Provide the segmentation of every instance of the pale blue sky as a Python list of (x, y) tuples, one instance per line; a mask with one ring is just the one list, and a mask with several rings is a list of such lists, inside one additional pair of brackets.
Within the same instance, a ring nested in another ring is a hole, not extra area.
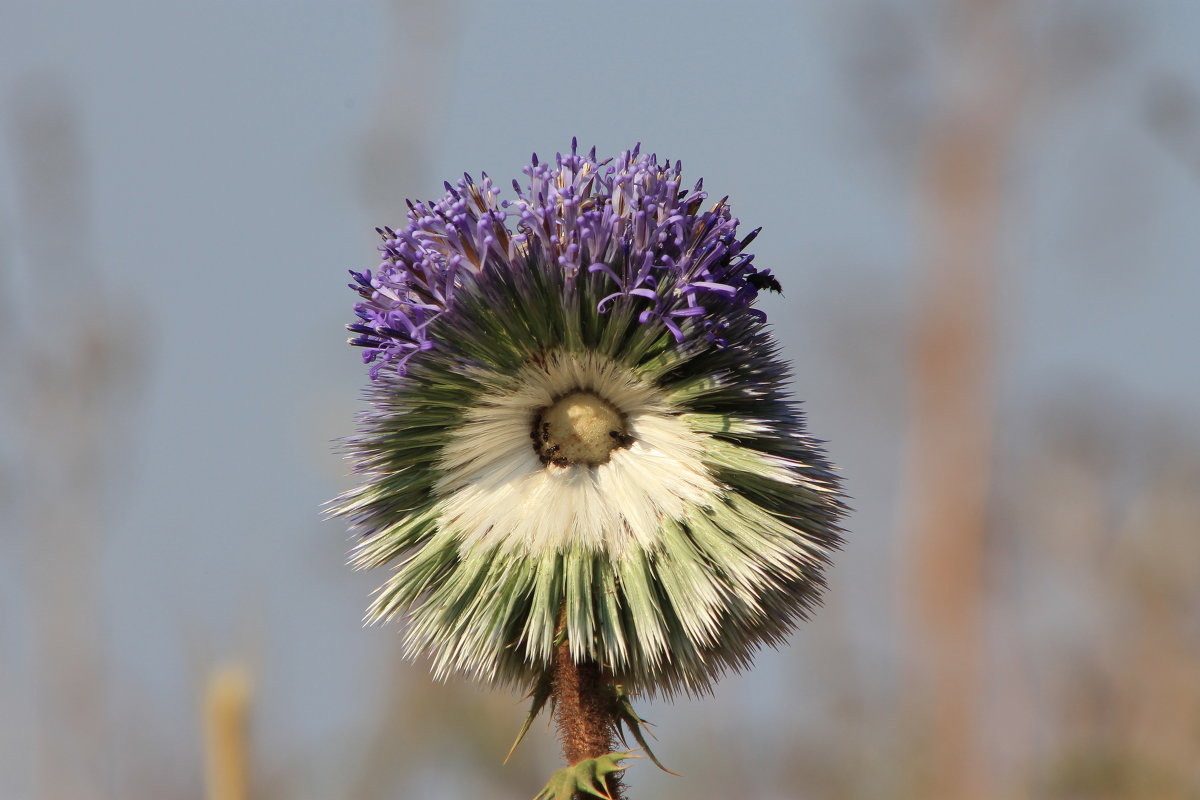
[[(870, 587), (891, 582), (901, 396), (878, 396), (870, 375), (847, 374), (837, 318), (867, 322), (866, 354), (846, 345), (865, 370), (896, 371), (897, 342), (871, 334), (876, 315), (903, 311), (918, 259), (911, 175), (880, 147), (848, 77), (866, 7), (863, 3), (457, 3), (459, 20), (434, 37), (377, 2), (15, 2), (0, 6), (0, 247), (4, 247), (4, 287), (27, 331), (54, 331), (62, 271), (57, 263), (30, 264), (20, 220), (13, 109), (20, 94), (58, 85), (76, 102), (83, 136), (91, 230), (61, 219), (61, 258), (97, 272), (145, 333), (147, 385), (113, 483), (112, 531), (101, 563), (103, 608), (111, 661), (168, 717), (192, 714), (195, 662), (247, 650), (271, 673), (259, 686), (267, 753), (301, 753), (345, 729), (370, 701), (364, 690), (382, 677), (385, 629), (361, 630), (357, 621), (378, 576), (355, 575), (340, 566), (346, 544), (339, 525), (319, 523), (319, 505), (347, 483), (326, 442), (347, 432), (365, 372), (343, 340), (352, 302), (344, 271), (374, 265), (374, 225), (400, 223), (402, 196), (437, 196), (443, 179), (486, 170), (504, 187), (535, 151), (545, 159), (573, 136), (610, 154), (635, 143), (684, 162), (685, 176), (704, 176), (710, 193), (727, 194), (747, 228), (762, 226), (757, 261), (780, 275), (786, 296), (767, 305), (797, 369), (816, 435), (829, 440), (856, 499), (850, 547), (834, 575), (834, 596), (860, 624), (845, 636), (867, 650), (889, 648), (878, 619), (891, 597)], [(1041, 399), (1072, 391), (1092, 392), (1116, 406), (1145, 406), (1199, 431), (1200, 176), (1161, 145), (1145, 124), (1144, 92), (1164, 75), (1200, 84), (1200, 4), (1161, 1), (1131, 5), (1129, 41), (1120, 62), (1022, 127), (1008, 172), (1013, 188), (1002, 226), (998, 414), (1016, 426)], [(371, 127), (415, 135), (428, 162), (402, 165), (406, 181), (363, 201), (362, 150)], [(37, 658), (21, 646), (28, 621), (0, 626), (22, 656), (0, 665), (31, 681)], [(784, 662), (767, 657), (757, 675), (769, 681)], [(21, 620), (32, 618), (16, 591), (6, 590)], [(173, 732), (182, 748), (195, 744), (195, 730)], [(0, 568), (0, 579), (20, 586), (19, 570)]]

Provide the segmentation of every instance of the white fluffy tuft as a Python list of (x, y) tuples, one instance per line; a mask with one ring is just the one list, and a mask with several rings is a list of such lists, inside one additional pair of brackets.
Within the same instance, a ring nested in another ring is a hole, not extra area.
[[(600, 355), (556, 353), (510, 377), (488, 376), (497, 388), (483, 395), (444, 448), (440, 465), (445, 474), (436, 487), (442, 526), (461, 537), (463, 551), (499, 549), (503, 552), (538, 553), (576, 543), (619, 556), (634, 545), (650, 550), (658, 541), (663, 518), (681, 519), (690, 507), (713, 505), (721, 492), (702, 463), (705, 436), (690, 429), (658, 391), (627, 369)], [(605, 399), (625, 415), (626, 429), (634, 441), (629, 447), (612, 450), (609, 462), (598, 465), (543, 466), (530, 436), (538, 411), (575, 389), (591, 392)]]

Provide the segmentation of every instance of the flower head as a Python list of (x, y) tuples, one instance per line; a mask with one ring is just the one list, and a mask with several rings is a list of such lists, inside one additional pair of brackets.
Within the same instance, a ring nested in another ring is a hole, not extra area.
[(633, 690), (668, 693), (704, 691), (726, 669), (745, 666), (760, 643), (778, 643), (820, 598), (823, 567), (839, 541), (840, 493), (819, 444), (805, 433), (801, 412), (787, 395), (789, 372), (754, 300), (779, 282), (744, 250), (758, 231), (741, 238), (725, 198), (710, 204), (701, 184), (682, 190), (681, 167), (632, 149), (609, 162), (578, 154), (574, 146), (551, 165), (535, 160), (507, 202), (488, 177), (464, 177), (437, 202), (410, 204), (406, 227), (381, 229), (383, 260), (376, 271), (353, 272), (358, 322), (348, 326), (370, 367), (369, 407), (348, 447), (363, 483), (335, 501), (335, 513), (349, 518), (359, 538), (352, 560), (358, 567), (396, 565), (367, 614), (372, 621), (408, 613), (407, 650), (432, 659), (437, 676), (459, 671), (493, 682), (527, 684), (545, 673), (557, 638), (565, 633), (575, 658), (596, 660)]

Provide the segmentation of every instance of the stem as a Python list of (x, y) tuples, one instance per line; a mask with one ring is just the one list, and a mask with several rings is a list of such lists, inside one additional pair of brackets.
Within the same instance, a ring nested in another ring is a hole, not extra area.
[[(571, 655), (569, 642), (564, 638), (556, 649), (554, 661), (553, 696), (556, 722), (561, 738), (564, 758), (570, 766), (588, 758), (596, 758), (614, 751), (616, 723), (614, 715), (614, 692), (611, 682), (605, 677), (601, 665), (590, 659), (577, 664)], [(622, 784), (617, 773), (610, 773), (606, 779), (605, 791), (615, 800), (620, 800), (624, 797)]]

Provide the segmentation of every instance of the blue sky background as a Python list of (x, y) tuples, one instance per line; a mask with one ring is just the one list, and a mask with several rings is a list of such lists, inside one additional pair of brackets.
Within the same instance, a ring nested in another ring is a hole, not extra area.
[[(266, 761), (303, 758), (349, 735), (394, 672), (424, 670), (392, 662), (395, 629), (360, 629), (359, 618), (378, 575), (355, 575), (341, 565), (347, 545), (341, 525), (320, 522), (320, 504), (349, 484), (328, 442), (348, 432), (365, 374), (340, 327), (352, 316), (345, 270), (375, 264), (375, 225), (401, 223), (404, 196), (437, 197), (443, 179), (486, 170), (504, 187), (535, 151), (545, 159), (577, 137), (609, 154), (636, 143), (679, 160), (751, 228), (761, 226), (756, 259), (780, 276), (786, 296), (767, 300), (816, 434), (828, 440), (855, 500), (849, 545), (834, 572), (830, 614), (794, 638), (793, 653), (765, 655), (753, 673), (723, 683), (719, 699), (655, 708), (655, 718), (700, 726), (744, 703), (740, 736), (777, 736), (822, 711), (807, 642), (838, 642), (868, 654), (894, 654), (893, 590), (903, 543), (894, 533), (903, 430), (903, 346), (891, 332), (910, 309), (921, 252), (907, 125), (928, 121), (935, 104), (939, 62), (935, 3), (795, 2), (450, 3), (448, 16), (375, 2), (283, 3), (19, 2), (0, 6), (0, 249), (5, 311), (25, 340), (54, 340), (101, 300), (138, 334), (142, 375), (110, 455), (97, 592), (116, 730), (146, 722), (126, 709), (139, 705), (180, 755), (199, 750), (195, 692), (206, 664), (246, 656), (256, 667), (256, 734)], [(1161, 80), (1200, 81), (1200, 4), (1161, 1), (1111, 6), (1122, 33), (1116, 53), (1061, 90), (1047, 89), (1021, 123), (1007, 167), (997, 282), (997, 413), (1002, 437), (1030, 428), (1031, 411), (1048, 398), (1087, 395), (1112, 408), (1143, 408), (1200, 435), (1200, 314), (1200, 138), (1176, 152), (1147, 123), (1147, 97)], [(42, 97), (64, 98), (80, 127), (82, 219), (61, 219), (49, 258), (37, 257), (20, 177), (19, 112)], [(22, 719), (39, 715), (39, 667), (31, 589), (14, 528), (0, 545), (0, 704)], [(881, 6), (924, 54), (896, 91), (906, 114), (867, 107), (854, 78)], [(9, 732), (7, 797), (34, 797), (31, 745)], [(1034, 33), (1049, 11), (1027, 13)]]

